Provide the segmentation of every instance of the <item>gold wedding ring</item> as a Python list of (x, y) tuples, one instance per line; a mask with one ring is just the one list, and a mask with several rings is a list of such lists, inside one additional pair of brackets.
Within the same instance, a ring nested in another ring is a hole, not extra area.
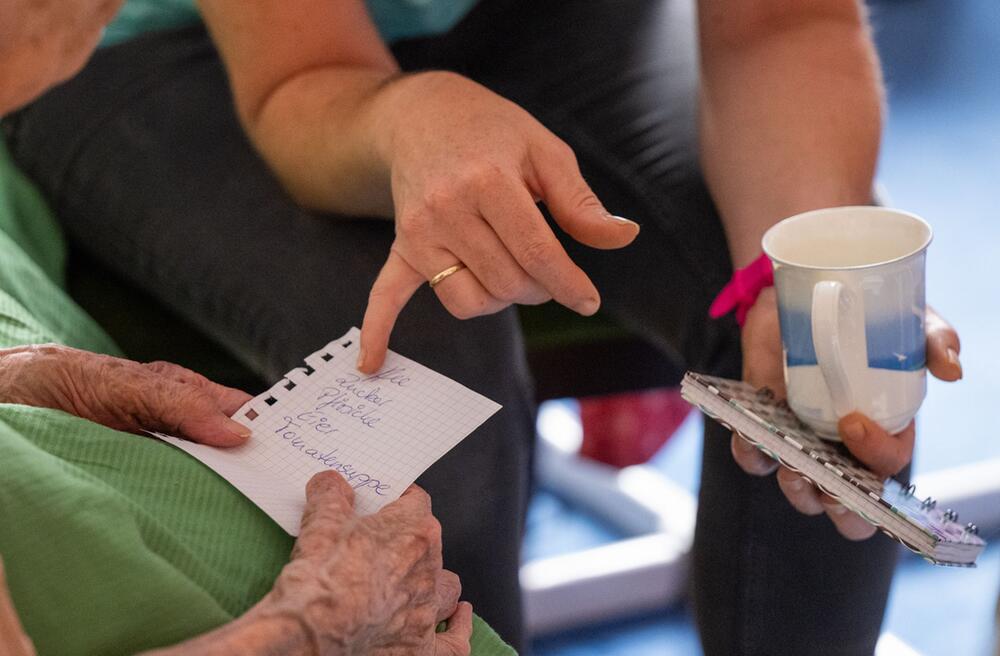
[(465, 268), (467, 266), (460, 262), (443, 270), (429, 280), (429, 285), (432, 289), (444, 280), (453, 274)]

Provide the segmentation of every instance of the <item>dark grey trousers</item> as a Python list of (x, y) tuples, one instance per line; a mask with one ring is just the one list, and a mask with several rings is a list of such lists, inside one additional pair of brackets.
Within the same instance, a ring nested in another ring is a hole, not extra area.
[[(362, 318), (368, 291), (386, 255), (393, 233), (391, 222), (316, 215), (294, 206), (250, 147), (234, 117), (223, 68), (204, 30), (194, 28), (149, 36), (101, 51), (79, 77), (55, 90), (6, 124), (15, 158), (47, 193), (71, 238), (94, 256), (206, 330), (272, 379)], [(732, 377), (740, 374), (738, 335), (733, 321), (708, 322), (708, 303), (730, 275), (725, 238), (698, 169), (695, 121), (697, 71), (691, 7), (663, 0), (484, 0), (458, 27), (442, 37), (400, 42), (393, 49), (405, 69), (449, 69), (464, 73), (526, 107), (574, 148), (589, 182), (611, 211), (643, 223), (642, 234), (630, 248), (608, 253), (566, 243), (571, 255), (594, 278), (609, 312), (687, 367)], [(877, 638), (897, 549), (882, 536), (857, 545), (841, 539), (825, 518), (797, 514), (782, 498), (773, 479), (743, 475), (730, 458), (727, 432), (709, 422), (705, 443), (693, 585), (697, 621), (707, 654), (871, 654)], [(391, 347), (500, 402), (505, 409), (421, 477), (444, 527), (445, 565), (461, 575), (466, 596), (507, 641), (522, 644), (517, 567), (534, 433), (532, 396), (518, 323), (512, 311), (464, 322), (451, 318), (425, 287), (402, 313)]]

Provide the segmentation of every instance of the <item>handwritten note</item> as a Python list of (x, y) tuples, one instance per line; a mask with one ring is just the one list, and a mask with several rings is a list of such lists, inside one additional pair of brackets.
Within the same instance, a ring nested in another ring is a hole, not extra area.
[(229, 449), (213, 448), (166, 435), (157, 436), (194, 456), (225, 478), (292, 535), (297, 535), (305, 501), (305, 485), (313, 474), (330, 469), (342, 475), (356, 491), (356, 511), (370, 515), (397, 498), (424, 471), (501, 408), (498, 404), (415, 362), (391, 351), (381, 372), (368, 376), (354, 369), (361, 333), (355, 328), (305, 359), (305, 366), (292, 370), (268, 391), (250, 400), (233, 417), (253, 430), (247, 445)]

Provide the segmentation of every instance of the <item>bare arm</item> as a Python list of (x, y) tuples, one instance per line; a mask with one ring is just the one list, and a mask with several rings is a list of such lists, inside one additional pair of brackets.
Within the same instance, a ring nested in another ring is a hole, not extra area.
[(392, 205), (386, 168), (374, 152), (373, 126), (366, 122), (369, 113), (363, 110), (384, 83), (400, 70), (379, 36), (362, 0), (258, 0), (249, 4), (243, 0), (200, 0), (200, 9), (226, 64), (239, 118), (256, 147), (298, 202), (314, 208), (348, 214), (392, 217)]
[(249, 4), (239, 0), (201, 0), (203, 14), (225, 60), (241, 121), (261, 154), (300, 205), (341, 214), (394, 217), (396, 237), (372, 289), (362, 327), (360, 369), (370, 373), (382, 366), (394, 321), (415, 291), (444, 271), (454, 272), (433, 289), (443, 304), (456, 318), (464, 319), (497, 312), (514, 303), (539, 304), (552, 299), (582, 314), (591, 315), (599, 308), (600, 294), (584, 271), (572, 262), (535, 204), (543, 200), (562, 229), (577, 241), (596, 248), (621, 248), (637, 237), (639, 225), (609, 213), (583, 179), (572, 150), (523, 109), (469, 79), (453, 73), (432, 70), (399, 77), (396, 63), (378, 36), (361, 0), (261, 0)]
[(882, 93), (879, 67), (862, 7), (856, 0), (699, 0), (699, 28), (702, 52), (701, 121), (701, 152), (706, 178), (721, 212), (735, 267), (744, 266), (760, 254), (760, 239), (767, 228), (786, 216), (818, 207), (869, 203), (881, 131)]
[[(701, 152), (706, 177), (722, 217), (734, 266), (741, 268), (760, 255), (762, 234), (774, 223), (796, 213), (820, 207), (870, 203), (882, 121), (882, 78), (862, 7), (856, 0), (699, 0), (699, 24), (702, 47)], [(775, 290), (765, 290), (749, 313), (741, 333), (745, 380), (783, 393), (784, 382)], [(891, 435), (859, 414), (842, 418), (839, 431), (846, 446), (872, 469), (888, 475), (900, 471), (910, 461), (915, 437), (913, 423), (899, 435)], [(784, 468), (777, 475), (779, 485), (795, 509), (808, 515), (826, 514), (845, 538), (865, 539), (876, 529)], [(928, 357), (930, 372), (945, 381), (961, 378), (957, 333), (928, 308)], [(776, 463), (734, 436), (731, 446), (735, 460), (749, 473), (763, 475), (774, 471)]]

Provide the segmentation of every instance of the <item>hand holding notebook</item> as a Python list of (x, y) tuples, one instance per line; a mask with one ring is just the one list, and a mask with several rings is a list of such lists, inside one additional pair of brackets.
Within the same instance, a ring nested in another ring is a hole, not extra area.
[(685, 399), (771, 457), (805, 477), (826, 493), (876, 527), (935, 564), (972, 566), (985, 545), (973, 524), (960, 525), (956, 514), (949, 510), (938, 509), (932, 499), (917, 500), (914, 488), (876, 475), (859, 462), (840, 444), (822, 439), (794, 415), (786, 404), (776, 402), (769, 390), (755, 390), (750, 384), (688, 372), (682, 383), (682, 393)]

